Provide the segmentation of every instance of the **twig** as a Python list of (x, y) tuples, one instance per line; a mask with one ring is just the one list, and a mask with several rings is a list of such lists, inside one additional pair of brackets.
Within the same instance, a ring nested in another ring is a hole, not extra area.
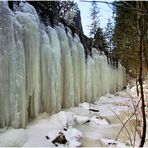
[[(135, 115), (136, 111), (136, 110), (134, 112), (124, 123), (117, 136), (116, 138), (117, 140), (121, 132), (129, 120)], [(141, 100), (142, 99), (140, 99), (137, 104), (136, 107), (137, 110), (137, 108), (138, 106)]]
[[(124, 124), (124, 123), (120, 118), (118, 115), (119, 114), (115, 114), (117, 113), (115, 112), (112, 110), (111, 110), (116, 116), (120, 121), (122, 124), (123, 126)], [(125, 130), (126, 130), (129, 137), (129, 139), (132, 146), (132, 142), (130, 134), (126, 126), (125, 125)], [(117, 136), (115, 140), (117, 141), (117, 140), (119, 136), (117, 134)], [(119, 133), (118, 132), (118, 134), (119, 134)]]

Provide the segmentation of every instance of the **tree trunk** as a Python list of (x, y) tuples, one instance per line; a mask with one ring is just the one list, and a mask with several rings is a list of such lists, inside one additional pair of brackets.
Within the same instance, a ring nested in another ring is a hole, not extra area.
[(143, 43), (144, 39), (143, 41), (144, 33), (144, 28), (143, 30), (144, 26), (144, 17), (142, 16), (140, 16), (139, 21), (140, 37), (140, 42), (139, 57), (140, 66), (139, 69), (139, 81), (140, 89), (141, 93), (140, 91), (141, 99), (141, 101), (142, 105), (141, 103), (142, 107), (141, 105), (142, 119), (143, 123), (142, 128), (141, 140), (139, 146), (139, 147), (143, 147), (145, 142), (146, 134), (146, 122), (145, 107), (145, 102), (144, 98), (143, 85), (142, 73), (143, 71), (143, 59), (142, 61), (143, 57), (143, 53), (142, 55), (143, 51)]
[(141, 105), (142, 117), (143, 123), (142, 132), (141, 139), (139, 147), (143, 147), (145, 142), (146, 134), (146, 122), (145, 107), (144, 94), (143, 90), (143, 86), (142, 73), (142, 55), (140, 51), (140, 68), (139, 81), (141, 94), (142, 107)]
[(139, 96), (139, 92), (138, 83), (137, 77), (136, 80), (136, 86), (137, 96)]

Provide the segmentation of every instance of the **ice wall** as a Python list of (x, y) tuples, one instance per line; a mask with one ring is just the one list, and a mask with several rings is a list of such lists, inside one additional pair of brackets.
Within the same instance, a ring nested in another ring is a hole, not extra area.
[(0, 55), (0, 127), (10, 126), (17, 127), (24, 127), (26, 122), (27, 112), (26, 113), (27, 108), (26, 89), (26, 77), (25, 58), (25, 51), (23, 41), (23, 36), (22, 27), (18, 21), (16, 20), (16, 16), (11, 12), (6, 3), (7, 2), (0, 2)]
[(125, 71), (121, 64), (119, 64), (118, 69), (110, 66), (105, 55), (100, 53), (95, 49), (93, 49), (92, 57), (90, 56), (85, 60), (84, 48), (79, 38), (76, 34), (73, 37), (71, 31), (67, 28), (66, 30), (61, 24), (54, 28), (46, 27), (41, 23), (36, 11), (32, 6), (25, 2), (21, 2), (18, 11), (12, 12), (8, 7), (6, 2), (2, 1), (0, 3), (0, 70), (0, 128), (8, 127), (11, 126), (16, 128), (25, 127), (29, 120), (38, 116), (39, 113), (46, 112), (52, 114), (59, 111), (64, 108), (75, 106), (84, 101), (93, 102), (99, 97), (107, 93), (112, 93), (121, 89), (125, 82), (124, 78)]

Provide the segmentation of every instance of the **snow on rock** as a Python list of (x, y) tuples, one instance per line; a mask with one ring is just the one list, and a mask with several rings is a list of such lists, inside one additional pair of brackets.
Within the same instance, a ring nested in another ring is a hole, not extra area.
[(93, 125), (109, 125), (109, 122), (105, 119), (98, 116), (93, 116), (90, 120), (90, 124)]
[(80, 147), (81, 145), (82, 144), (78, 141), (76, 140), (72, 140), (68, 142), (68, 147)]
[(61, 146), (59, 147), (63, 146), (67, 146), (70, 147), (70, 146), (74, 147), (81, 146), (81, 144), (78, 140), (82, 137), (82, 133), (78, 130), (74, 128), (69, 128), (68, 130), (59, 132), (60, 133), (56, 133), (52, 132), (55, 134), (49, 135), (48, 135), (47, 139), (49, 139), (47, 140), (51, 142), (56, 146)]
[(21, 146), (27, 141), (28, 137), (25, 129), (9, 129), (4, 132), (6, 133), (0, 133), (0, 147), (16, 147)]
[(119, 103), (122, 104), (120, 103), (124, 102), (122, 103), (129, 102), (130, 99), (125, 97), (110, 95), (112, 94), (108, 94), (104, 96), (101, 96), (99, 100), (100, 101), (96, 101), (95, 104), (101, 103), (99, 104), (103, 103), (102, 104), (107, 102), (108, 103), (114, 103), (112, 104), (117, 103), (115, 104)]
[(82, 137), (82, 133), (78, 130), (75, 128), (70, 128), (66, 131), (63, 131), (63, 133), (65, 136), (68, 142), (69, 141), (74, 140), (78, 140)]
[(108, 139), (102, 138), (101, 140), (104, 144), (106, 147), (121, 147), (122, 148), (128, 146), (126, 144), (121, 142), (110, 139)]
[(85, 109), (89, 109), (90, 108), (89, 103), (85, 102), (80, 104), (79, 105), (79, 106), (84, 108)]
[[(59, 132), (60, 131), (53, 130), (53, 131), (48, 133), (47, 136), (48, 141), (49, 141), (55, 144), (55, 145), (57, 144), (59, 146), (80, 146), (81, 144), (78, 140), (82, 137), (82, 133), (78, 130), (75, 128), (70, 127), (70, 128), (67, 129)], [(60, 134), (63, 135), (61, 139), (59, 139), (59, 136)]]
[(75, 121), (80, 124), (83, 124), (91, 120), (90, 119), (90, 118), (86, 116), (74, 115), (73, 117), (74, 121)]
[(97, 112), (98, 111), (99, 113), (98, 106), (97, 105), (85, 102), (80, 104), (79, 105), (79, 106), (85, 109), (89, 110), (93, 110)]
[(46, 136), (47, 140), (48, 138), (50, 142), (54, 141), (55, 138), (59, 135), (60, 131), (58, 130), (53, 130), (52, 132), (48, 132), (48, 134)]
[(105, 116), (112, 116), (116, 114), (114, 113), (119, 114), (120, 114), (120, 112), (124, 111), (128, 111), (129, 107), (127, 106), (119, 106), (111, 104), (103, 104), (99, 105), (98, 109), (99, 107), (99, 113), (102, 117)]
[(62, 111), (50, 117), (50, 121), (49, 126), (53, 129), (58, 129), (62, 130), (67, 129), (72, 126), (74, 125), (74, 121), (73, 118), (74, 114), (75, 113)]

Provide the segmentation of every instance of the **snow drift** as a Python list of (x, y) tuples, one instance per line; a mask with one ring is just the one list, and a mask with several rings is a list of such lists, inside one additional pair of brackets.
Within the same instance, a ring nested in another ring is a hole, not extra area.
[(36, 10), (26, 2), (20, 2), (19, 11), (13, 12), (9, 9), (6, 2), (2, 1), (0, 3), (0, 70), (0, 128), (8, 127), (11, 126), (16, 128), (25, 127), (29, 119), (37, 117), (39, 113), (43, 112), (54, 113), (60, 111), (62, 108), (79, 105), (78, 104), (86, 101), (91, 102), (95, 101), (96, 97), (115, 91), (120, 90), (124, 84), (124, 68), (119, 64), (118, 69), (113, 67), (108, 64), (107, 57), (104, 55), (100, 55), (96, 49), (93, 49), (93, 55), (85, 59), (84, 48), (79, 38), (75, 33), (74, 38), (68, 28), (66, 33), (64, 26), (60, 25), (53, 28), (44, 26), (39, 19)]

